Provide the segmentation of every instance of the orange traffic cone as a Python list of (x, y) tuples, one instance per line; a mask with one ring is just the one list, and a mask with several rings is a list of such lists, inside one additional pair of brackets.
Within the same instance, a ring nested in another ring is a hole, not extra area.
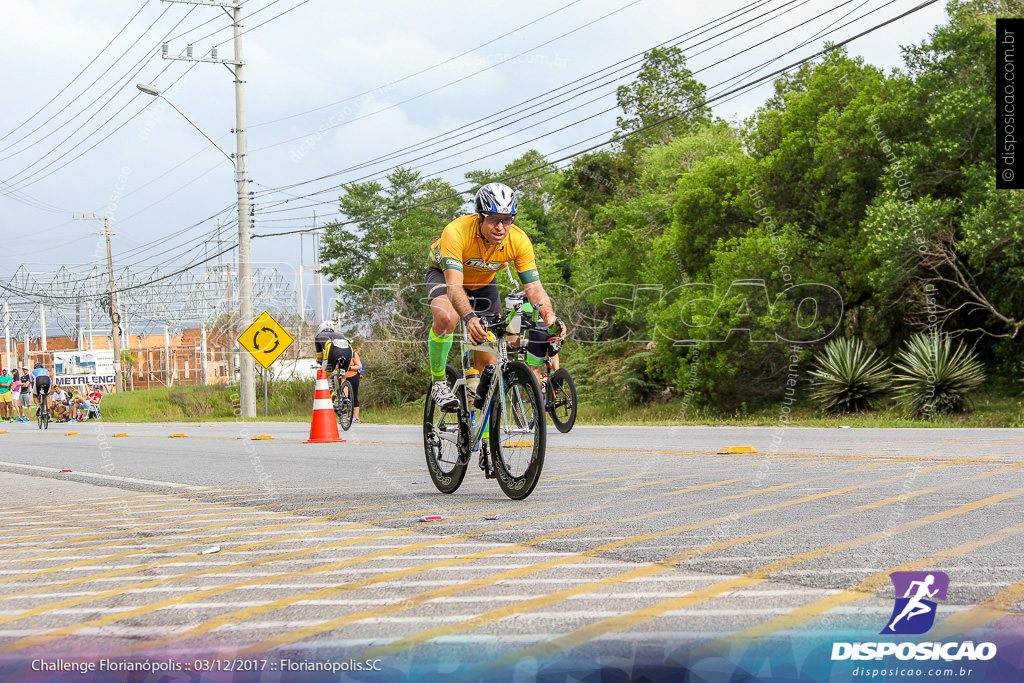
[(326, 372), (322, 368), (318, 370), (315, 391), (310, 436), (304, 443), (325, 443), (344, 442), (345, 440), (340, 437), (336, 417), (331, 398)]

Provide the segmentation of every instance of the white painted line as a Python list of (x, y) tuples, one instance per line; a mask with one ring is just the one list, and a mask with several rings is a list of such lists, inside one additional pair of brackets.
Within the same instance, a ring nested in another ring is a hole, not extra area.
[[(169, 488), (177, 488), (192, 491), (207, 490), (210, 488), (183, 484), (179, 482), (168, 482), (156, 480), (139, 479), (87, 472), (75, 472), (75, 476), (97, 479), (101, 481), (141, 484)], [(0, 467), (18, 468), (49, 473), (54, 473), (56, 468), (0, 461)]]

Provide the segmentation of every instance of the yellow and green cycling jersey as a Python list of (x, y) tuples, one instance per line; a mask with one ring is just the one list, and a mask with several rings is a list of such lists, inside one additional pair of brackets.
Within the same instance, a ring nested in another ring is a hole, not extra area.
[(477, 214), (459, 217), (445, 227), (441, 237), (430, 246), (430, 265), (442, 270), (455, 269), (464, 273), (464, 287), (475, 289), (493, 282), (496, 273), (508, 263), (513, 263), (523, 284), (538, 281), (539, 277), (532, 243), (523, 230), (514, 224), (509, 227), (508, 233), (500, 246), (489, 245), (479, 234)]

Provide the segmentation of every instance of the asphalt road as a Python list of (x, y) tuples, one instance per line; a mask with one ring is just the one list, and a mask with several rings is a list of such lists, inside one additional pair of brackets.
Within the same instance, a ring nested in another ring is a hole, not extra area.
[[(343, 444), (303, 444), (309, 426), (283, 423), (136, 425), (91, 422), (75, 426), (6, 425), (0, 439), (0, 658), (52, 658), (56, 652), (120, 661), (218, 658), (234, 661), (364, 661), (385, 672), (424, 670), (471, 680), (497, 671), (532, 671), (540, 660), (658, 660), (791, 634), (878, 634), (893, 609), (893, 570), (941, 570), (951, 579), (932, 637), (1022, 629), (1024, 521), (1024, 430), (578, 427), (565, 436), (549, 429), (547, 461), (537, 490), (526, 501), (510, 501), (475, 468), (456, 494), (438, 494), (425, 471), (419, 428), (356, 425)], [(730, 447), (752, 447), (755, 452), (720, 453)]]

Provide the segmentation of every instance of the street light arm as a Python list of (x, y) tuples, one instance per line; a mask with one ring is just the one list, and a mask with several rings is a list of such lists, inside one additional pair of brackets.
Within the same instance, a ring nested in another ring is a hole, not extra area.
[(235, 160), (233, 156), (225, 150), (211, 137), (204, 131), (166, 96), (162, 92), (158, 96), (168, 103), (173, 108), (184, 118), (227, 158), (234, 167), (235, 164)]
[(178, 107), (162, 92), (150, 86), (137, 85), (137, 88), (142, 92), (149, 95), (158, 97), (164, 100), (199, 132), (224, 155), (235, 166), (235, 158), (225, 150), (211, 137)]

